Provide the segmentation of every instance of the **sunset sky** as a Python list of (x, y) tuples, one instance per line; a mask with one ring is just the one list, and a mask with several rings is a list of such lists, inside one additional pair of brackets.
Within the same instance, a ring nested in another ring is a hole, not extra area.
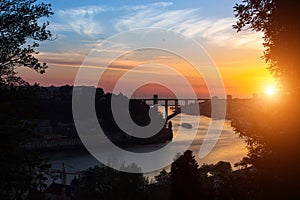
[[(156, 27), (174, 31), (194, 40), (203, 46), (219, 70), (225, 85), (226, 92), (236, 97), (248, 97), (255, 93), (265, 92), (267, 87), (274, 84), (274, 80), (266, 69), (266, 65), (261, 57), (263, 53), (262, 34), (249, 31), (238, 33), (231, 28), (235, 22), (233, 6), (240, 1), (228, 0), (224, 1), (216, 0), (179, 0), (162, 2), (146, 0), (116, 0), (112, 1), (90, 0), (85, 1), (79, 0), (66, 1), (56, 0), (44, 0), (44, 2), (51, 3), (55, 14), (49, 18), (50, 24), (49, 28), (57, 39), (53, 41), (43, 42), (39, 48), (40, 52), (39, 57), (41, 61), (47, 62), (49, 67), (44, 75), (39, 75), (33, 71), (23, 69), (19, 70), (21, 76), (31, 83), (38, 83), (44, 86), (69, 84), (73, 85), (76, 73), (85, 58), (95, 46), (115, 34), (134, 29), (149, 27)], [(151, 52), (142, 58), (139, 53), (127, 57), (121, 58), (114, 63), (112, 68), (107, 72), (105, 81), (99, 82), (100, 86), (104, 88), (105, 92), (110, 92), (120, 72), (124, 73), (136, 65), (143, 64), (143, 60), (151, 60)], [(191, 70), (183, 70), (186, 66), (178, 57), (162, 53), (160, 56), (155, 55), (155, 63), (169, 65), (183, 72), (200, 97), (206, 89), (201, 77)], [(158, 72), (153, 69), (151, 73), (155, 73), (160, 76), (171, 77), (163, 70)], [(145, 88), (140, 95), (154, 93)]]

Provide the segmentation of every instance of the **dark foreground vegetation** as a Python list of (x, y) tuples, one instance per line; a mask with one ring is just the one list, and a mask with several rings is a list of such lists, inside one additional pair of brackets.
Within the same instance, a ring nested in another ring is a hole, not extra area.
[[(203, 164), (200, 168), (191, 151), (186, 151), (183, 155), (179, 155), (172, 164), (170, 172), (162, 170), (155, 176), (155, 180), (150, 180), (141, 174), (135, 173), (128, 173), (117, 171), (107, 167), (101, 167), (97, 166), (88, 169), (80, 173), (70, 184), (65, 186), (55, 183), (51, 183), (60, 189), (58, 193), (53, 193), (58, 197), (62, 197), (61, 189), (64, 187), (69, 191), (68, 195), (74, 199), (150, 199), (226, 199), (253, 199), (256, 197), (253, 183), (251, 183), (251, 178), (255, 173), (253, 169), (242, 169), (233, 171), (230, 163), (221, 161), (214, 165)], [(132, 164), (129, 166), (124, 166), (120, 168), (128, 168), (138, 170), (138, 166)], [(46, 197), (52, 194), (51, 185), (45, 193)]]
[[(95, 167), (80, 173), (73, 183), (77, 187), (53, 185), (47, 189), (46, 180), (55, 174), (51, 172), (49, 163), (41, 158), (34, 152), (24, 151), (23, 145), (32, 139), (33, 127), (20, 120), (23, 115), (34, 115), (37, 107), (34, 98), (36, 87), (31, 87), (21, 78), (17, 76), (16, 68), (20, 66), (28, 67), (40, 73), (44, 73), (47, 65), (38, 61), (34, 56), (38, 52), (36, 49), (41, 41), (53, 39), (51, 34), (47, 29), (49, 22), (40, 23), (43, 19), (52, 16), (51, 5), (39, 3), (35, 0), (7, 0), (0, 3), (0, 105), (0, 199), (42, 199), (58, 193), (60, 199), (67, 197), (90, 199), (206, 199), (298, 199), (300, 195), (300, 145), (299, 121), (300, 111), (300, 86), (299, 79), (300, 73), (299, 52), (300, 42), (299, 38), (300, 32), (300, 5), (299, 1), (275, 0), (244, 0), (233, 8), (238, 22), (232, 27), (238, 31), (246, 29), (263, 32), (265, 49), (264, 58), (269, 65), (269, 70), (278, 80), (281, 84), (282, 93), (280, 101), (276, 104), (266, 105), (262, 108), (243, 107), (241, 111), (232, 116), (232, 124), (237, 133), (246, 140), (249, 151), (248, 156), (238, 163), (240, 170), (232, 171), (230, 163), (220, 162), (214, 165), (204, 165), (199, 167), (189, 150), (172, 162), (171, 172), (161, 171), (156, 178), (156, 182), (152, 182), (144, 178), (142, 174), (131, 174), (115, 171), (109, 168)], [(20, 90), (23, 86), (27, 86), (28, 90)], [(138, 167), (133, 164), (125, 167)]]

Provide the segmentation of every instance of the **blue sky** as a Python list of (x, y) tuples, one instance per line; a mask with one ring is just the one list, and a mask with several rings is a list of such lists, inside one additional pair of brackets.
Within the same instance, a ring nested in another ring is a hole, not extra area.
[(85, 57), (95, 45), (117, 33), (139, 28), (152, 27), (159, 27), (177, 32), (200, 43), (207, 51), (217, 65), (223, 77), (227, 89), (231, 94), (242, 96), (261, 91), (263, 86), (273, 81), (266, 70), (266, 66), (260, 58), (263, 52), (262, 39), (262, 34), (249, 31), (238, 33), (231, 28), (237, 19), (234, 18), (233, 7), (239, 1), (227, 0), (186, 0), (164, 1), (142, 0), (115, 0), (111, 1), (93, 0), (43, 0), (43, 2), (52, 4), (54, 15), (49, 18), (50, 24), (49, 28), (52, 32), (56, 39), (52, 41), (43, 42), (40, 48), (39, 58), (48, 63), (49, 67), (46, 74), (41, 76), (21, 69), (21, 73), (28, 82), (38, 82), (44, 85), (55, 85), (72, 84), (76, 73), (76, 67), (80, 66)]
[(146, 1), (128, 1), (130, 0), (104, 1), (89, 0), (87, 1), (72, 0), (67, 1), (49, 0), (45, 2), (51, 3), (55, 14), (51, 18), (51, 24), (50, 28), (54, 34), (58, 37), (58, 41), (63, 41), (72, 43), (76, 40), (76, 46), (85, 40), (92, 41), (106, 38), (116, 33), (135, 28), (141, 28), (155, 26), (170, 29), (181, 32), (190, 37), (209, 37), (212, 31), (211, 30), (205, 31), (205, 29), (219, 29), (223, 31), (230, 29), (234, 21), (234, 17), (233, 9), (234, 1), (214, 0), (211, 1), (203, 0), (184, 1), (180, 0), (170, 2)]
[[(214, 17), (221, 17), (232, 16), (232, 8), (236, 1), (228, 0), (184, 0), (178, 0), (174, 1), (164, 1), (171, 4), (171, 9), (182, 9), (197, 8), (201, 9), (201, 15), (205, 17), (209, 16)], [(95, 6), (95, 5), (99, 6), (103, 6), (112, 7), (116, 8), (124, 6), (147, 6), (150, 4), (157, 3), (160, 1), (146, 0), (115, 0), (111, 1), (95, 0), (88, 0), (84, 1), (80, 0), (63, 0), (65, 1), (57, 0), (48, 0), (47, 2), (52, 4), (55, 11), (62, 9), (67, 9), (77, 7)]]

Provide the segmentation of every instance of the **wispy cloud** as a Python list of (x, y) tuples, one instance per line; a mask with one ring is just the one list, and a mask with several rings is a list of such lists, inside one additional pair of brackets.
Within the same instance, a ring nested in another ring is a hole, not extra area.
[(104, 6), (100, 6), (96, 5), (92, 6), (86, 6), (75, 8), (60, 10), (58, 11), (60, 15), (66, 15), (71, 16), (69, 15), (75, 16), (79, 16), (92, 15), (106, 12), (113, 11), (136, 11), (148, 9), (159, 8), (168, 7), (173, 5), (173, 3), (171, 2), (157, 2), (153, 3), (140, 5), (131, 5), (118, 7)]
[(78, 33), (82, 35), (86, 35), (91, 37), (95, 35), (100, 34), (104, 31), (103, 30), (101, 23), (99, 21), (95, 21), (93, 17), (85, 17), (81, 18), (78, 18), (74, 20), (70, 20), (69, 23), (70, 26)]
[(50, 65), (58, 65), (63, 66), (76, 67), (80, 66), (82, 62), (84, 59), (84, 55), (78, 53), (62, 52), (55, 52), (57, 53), (51, 52), (40, 52), (42, 53), (38, 54), (39, 59), (49, 64)]
[(142, 5), (128, 6), (123, 6), (117, 9), (114, 10), (118, 10), (123, 11), (121, 10), (133, 11), (142, 10), (152, 8), (157, 8), (168, 7), (173, 5), (173, 2), (156, 2), (154, 3)]
[[(100, 34), (105, 35), (110, 35), (115, 33), (138, 28), (153, 27), (163, 28), (175, 31), (180, 33), (187, 37), (201, 40), (210, 45), (226, 47), (227, 46), (235, 48), (262, 48), (262, 34), (253, 32), (245, 32), (237, 34), (231, 27), (235, 23), (235, 19), (230, 17), (226, 18), (203, 18), (201, 14), (201, 10), (196, 8), (178, 9), (174, 9), (168, 8), (174, 4), (171, 2), (158, 2), (154, 3), (137, 5), (130, 5), (118, 7), (102, 6), (89, 6), (60, 10), (58, 11), (58, 15), (61, 19), (60, 23), (56, 23), (51, 27), (56, 31), (67, 32), (74, 31), (80, 35), (96, 39)], [(108, 16), (113, 16), (108, 19), (101, 14), (111, 12)]]
[(120, 19), (119, 19), (115, 25), (116, 30), (119, 31), (124, 31), (132, 29), (150, 27), (155, 27), (168, 28), (168, 29), (182, 23), (192, 16), (194, 12), (198, 9), (175, 10), (169, 11), (163, 11), (158, 9), (154, 9), (150, 8), (152, 9), (147, 9), (131, 14)]
[(55, 33), (59, 32), (63, 32), (72, 31), (72, 28), (68, 26), (66, 26), (66, 24), (59, 23), (55, 22), (51, 22), (49, 26), (49, 27), (51, 30), (52, 31)]
[(194, 38), (200, 38), (211, 44), (219, 46), (229, 46), (238, 48), (240, 47), (257, 48), (261, 48), (262, 33), (248, 32), (238, 34), (232, 29), (232, 25), (236, 22), (234, 18), (222, 18), (218, 19), (212, 18), (203, 18), (199, 9), (189, 9), (171, 10), (167, 11), (154, 8), (148, 8), (123, 17), (118, 20), (115, 25), (115, 29), (119, 32), (138, 28), (153, 27), (158, 27), (176, 31), (187, 37)]
[(95, 14), (103, 12), (106, 12), (108, 8), (96, 6), (93, 6), (89, 7), (84, 7), (61, 10), (58, 11), (58, 16), (62, 19), (60, 23), (64, 24), (56, 27), (61, 29), (57, 31), (66, 31), (71, 30), (77, 32), (78, 34), (87, 36), (92, 37), (103, 32), (103, 27), (100, 21), (95, 19)]
[(118, 7), (100, 6), (89, 6), (59, 10), (58, 11), (58, 15), (62, 20), (62, 24), (57, 25), (53, 27), (58, 31), (67, 31), (71, 29), (81, 35), (92, 37), (101, 34), (105, 29), (101, 22), (101, 18), (97, 17), (99, 15), (106, 12), (119, 12), (117, 11), (137, 12), (143, 10), (154, 9), (158, 9), (164, 7), (168, 7), (174, 4), (171, 2), (158, 2), (154, 3), (141, 5), (135, 5)]
[(60, 10), (58, 12), (59, 15), (76, 16), (80, 16), (91, 15), (100, 13), (110, 11), (111, 9), (110, 7), (100, 6), (84, 6), (86, 7), (81, 7), (68, 9)]

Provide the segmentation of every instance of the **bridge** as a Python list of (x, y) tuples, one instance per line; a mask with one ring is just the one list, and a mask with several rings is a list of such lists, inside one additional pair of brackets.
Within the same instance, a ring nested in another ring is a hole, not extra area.
[[(160, 106), (161, 105), (165, 107), (165, 116), (166, 122), (176, 116), (181, 113), (181, 106), (186, 106), (190, 103), (195, 103), (209, 101), (212, 99), (204, 98), (193, 99), (187, 98), (182, 99), (172, 98), (159, 98), (157, 94), (155, 94), (154, 93), (153, 98), (134, 99), (131, 100), (139, 100), (144, 102), (149, 105), (158, 105), (159, 102), (161, 102)], [(174, 107), (174, 112), (169, 115), (168, 111), (168, 107)], [(178, 103), (180, 102), (185, 102), (183, 103)]]

